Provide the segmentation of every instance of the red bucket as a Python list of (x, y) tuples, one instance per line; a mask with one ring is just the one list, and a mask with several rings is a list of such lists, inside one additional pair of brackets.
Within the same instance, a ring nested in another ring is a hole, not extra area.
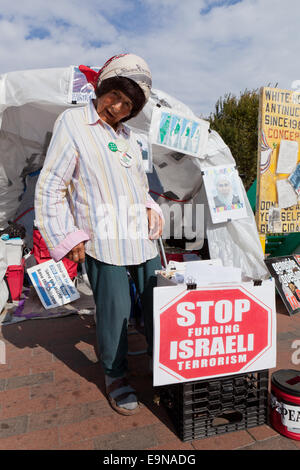
[(271, 425), (281, 434), (289, 438), (300, 440), (300, 371), (288, 369), (289, 370), (278, 370), (272, 374), (271, 385), (271, 396), (270, 419)]

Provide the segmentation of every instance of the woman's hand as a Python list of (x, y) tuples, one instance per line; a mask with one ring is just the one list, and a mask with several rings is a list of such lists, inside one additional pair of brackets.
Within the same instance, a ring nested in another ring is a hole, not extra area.
[(72, 249), (65, 257), (76, 263), (83, 263), (85, 259), (85, 246), (84, 242), (81, 242)]
[(149, 238), (152, 239), (158, 239), (162, 234), (163, 227), (162, 220), (158, 213), (153, 209), (149, 208), (147, 208), (148, 223), (149, 233)]

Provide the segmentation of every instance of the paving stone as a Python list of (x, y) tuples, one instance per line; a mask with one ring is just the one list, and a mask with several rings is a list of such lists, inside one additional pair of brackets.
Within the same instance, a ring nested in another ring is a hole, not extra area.
[(299, 450), (299, 449), (293, 440), (286, 438), (282, 436), (278, 436), (280, 437), (276, 437), (262, 441), (256, 442), (250, 445), (245, 446), (239, 450), (255, 450), (253, 451), (260, 450)]
[(72, 376), (60, 375), (60, 374), (56, 372), (55, 375), (55, 382), (54, 384), (60, 392), (64, 392), (73, 390), (78, 388), (79, 386), (79, 381), (77, 376), (75, 374), (72, 378)]
[(9, 450), (46, 450), (54, 448), (58, 445), (58, 429), (49, 429), (51, 430), (40, 431), (12, 436), (11, 438), (1, 439), (0, 444), (0, 449)]
[(30, 389), (30, 399), (34, 399), (45, 398), (54, 399), (58, 400), (60, 393), (64, 393), (62, 391), (58, 390), (54, 383), (45, 383), (47, 384), (37, 385), (33, 385)]
[(13, 435), (18, 434), (23, 434), (26, 432), (28, 423), (28, 416), (22, 416), (18, 417), (13, 418), (0, 420), (0, 439), (6, 438)]
[(53, 448), (53, 450), (94, 450), (94, 442), (91, 438), (90, 440), (85, 440), (74, 442), (68, 442), (67, 444), (58, 446)]
[(96, 450), (141, 450), (150, 448), (159, 445), (155, 433), (155, 426), (148, 426), (146, 427), (141, 427), (134, 429), (123, 431), (116, 433), (109, 434), (101, 437), (94, 440)]
[(160, 420), (145, 407), (137, 414), (130, 416), (125, 416), (120, 415), (111, 409), (111, 413), (106, 416), (96, 416), (77, 423), (68, 424), (59, 428), (61, 444), (64, 444), (68, 442), (79, 441), (90, 438), (94, 438), (102, 436), (105, 438), (105, 435), (123, 431), (128, 432), (132, 429), (138, 429), (147, 425), (157, 424)]
[(33, 414), (42, 413), (51, 410), (55, 410), (57, 402), (55, 398), (42, 398), (44, 399), (31, 400), (25, 403), (19, 403), (13, 408), (7, 408), (3, 409), (3, 417), (19, 416), (27, 412), (29, 415)]
[(12, 365), (8, 367), (5, 371), (1, 368), (0, 371), (0, 377), (3, 378), (18, 377), (30, 375), (30, 364), (28, 363), (25, 365), (21, 365), (21, 364), (17, 362)]
[(293, 440), (293, 442), (298, 449), (300, 450), (300, 440)]
[(6, 384), (7, 379), (5, 378), (1, 378), (0, 381), (0, 391), (4, 391)]
[(42, 429), (47, 429), (53, 427), (57, 427), (69, 423), (77, 422), (81, 420), (82, 414), (80, 407), (71, 407), (73, 408), (58, 409), (54, 409), (41, 413), (36, 414), (32, 414), (29, 419), (28, 431), (34, 431)]
[(117, 428), (117, 422), (112, 421), (110, 417), (104, 418), (98, 417), (94, 417), (89, 419), (75, 423), (67, 424), (59, 427), (59, 436), (61, 445), (65, 445), (69, 442), (81, 441), (85, 439), (93, 438), (104, 435), (113, 431)]
[(219, 436), (210, 437), (192, 441), (192, 445), (194, 449), (201, 450), (216, 450), (220, 449), (225, 450), (231, 450), (238, 449), (246, 445), (254, 442), (252, 437), (248, 433), (248, 432), (244, 430), (242, 431), (238, 431), (217, 435)]
[(281, 331), (283, 332), (278, 331), (277, 334), (277, 340), (280, 341), (286, 342), (287, 341), (291, 342), (291, 343), (296, 340), (299, 339), (299, 335), (294, 331)]
[(11, 369), (11, 366), (1, 364), (0, 369), (0, 378), (6, 378), (8, 375)]
[(160, 444), (161, 445), (167, 445), (171, 442), (176, 442), (179, 446), (182, 442), (178, 436), (172, 422), (168, 419), (160, 422), (155, 425), (155, 433)]
[(248, 433), (257, 441), (265, 440), (278, 435), (278, 434), (275, 430), (270, 427), (266, 425), (256, 427), (248, 429)]
[(175, 450), (180, 450), (191, 451), (195, 450), (191, 442), (186, 442), (175, 440), (171, 441), (169, 441), (166, 443), (161, 444), (157, 446), (147, 448), (144, 450), (170, 450), (168, 451)]
[(17, 377), (12, 377), (8, 378), (6, 386), (6, 390), (7, 390), (24, 387), (25, 386), (29, 386), (46, 383), (50, 383), (53, 382), (54, 378), (53, 372), (43, 372), (43, 373), (25, 376)]
[(74, 406), (75, 404), (79, 404), (90, 401), (97, 401), (101, 395), (99, 390), (96, 385), (91, 383), (87, 383), (87, 384), (79, 386), (74, 390), (73, 386), (73, 390), (67, 391), (58, 395), (58, 407), (63, 408), (70, 406)]
[(69, 371), (70, 369), (66, 367), (63, 369), (62, 365), (61, 364), (57, 364), (53, 362), (44, 362), (42, 361), (37, 363), (34, 360), (30, 365), (30, 374), (35, 374), (43, 372), (51, 371), (55, 373), (56, 373), (56, 370), (62, 371), (60, 370), (65, 370)]
[(45, 365), (43, 364), (48, 364), (52, 365), (53, 361), (53, 356), (52, 352), (43, 348), (39, 348), (39, 349), (36, 348), (32, 350), (32, 355), (30, 363), (31, 366), (37, 366), (40, 364)]
[(81, 409), (81, 420), (90, 419), (88, 418), (94, 417), (98, 417), (111, 416), (111, 408), (106, 399), (102, 399), (94, 402), (86, 403), (82, 404)]
[(8, 365), (12, 368), (22, 368), (29, 367), (33, 360), (31, 355), (31, 351), (26, 352), (22, 354), (22, 351), (18, 351), (18, 354), (11, 358), (9, 354), (8, 354), (6, 359), (7, 361), (7, 365)]
[(3, 400), (2, 418), (8, 418), (13, 417), (20, 416), (33, 413), (41, 413), (47, 410), (54, 409), (56, 408), (56, 399), (44, 397), (43, 398), (30, 400), (28, 396), (29, 396), (29, 391), (27, 387), (23, 389), (17, 389), (13, 391), (25, 390), (24, 396), (19, 395), (14, 395), (14, 397), (10, 397), (4, 401)]
[(19, 402), (28, 402), (29, 400), (29, 391), (28, 387), (24, 387), (22, 388), (14, 389), (10, 390), (7, 390), (0, 392), (0, 402), (4, 405), (8, 405), (13, 406)]

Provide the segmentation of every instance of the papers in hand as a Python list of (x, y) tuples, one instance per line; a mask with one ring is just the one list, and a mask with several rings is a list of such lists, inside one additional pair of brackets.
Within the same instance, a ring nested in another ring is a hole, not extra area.
[(57, 263), (53, 259), (40, 264), (26, 270), (36, 291), (45, 309), (53, 308), (67, 304), (79, 298), (80, 295), (70, 278), (62, 261)]

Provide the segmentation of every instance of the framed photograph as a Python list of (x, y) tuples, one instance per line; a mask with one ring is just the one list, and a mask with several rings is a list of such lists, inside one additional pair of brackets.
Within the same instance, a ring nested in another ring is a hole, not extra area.
[(232, 164), (227, 166), (218, 166), (209, 168), (202, 171), (203, 178), (207, 196), (208, 202), (213, 223), (219, 223), (228, 221), (234, 219), (238, 219), (247, 217), (247, 213), (241, 184), (238, 172)]
[(208, 140), (209, 122), (204, 120), (185, 116), (177, 111), (167, 107), (154, 107), (152, 117), (149, 135), (152, 144), (153, 144), (169, 148), (178, 152), (200, 158), (204, 155)]

